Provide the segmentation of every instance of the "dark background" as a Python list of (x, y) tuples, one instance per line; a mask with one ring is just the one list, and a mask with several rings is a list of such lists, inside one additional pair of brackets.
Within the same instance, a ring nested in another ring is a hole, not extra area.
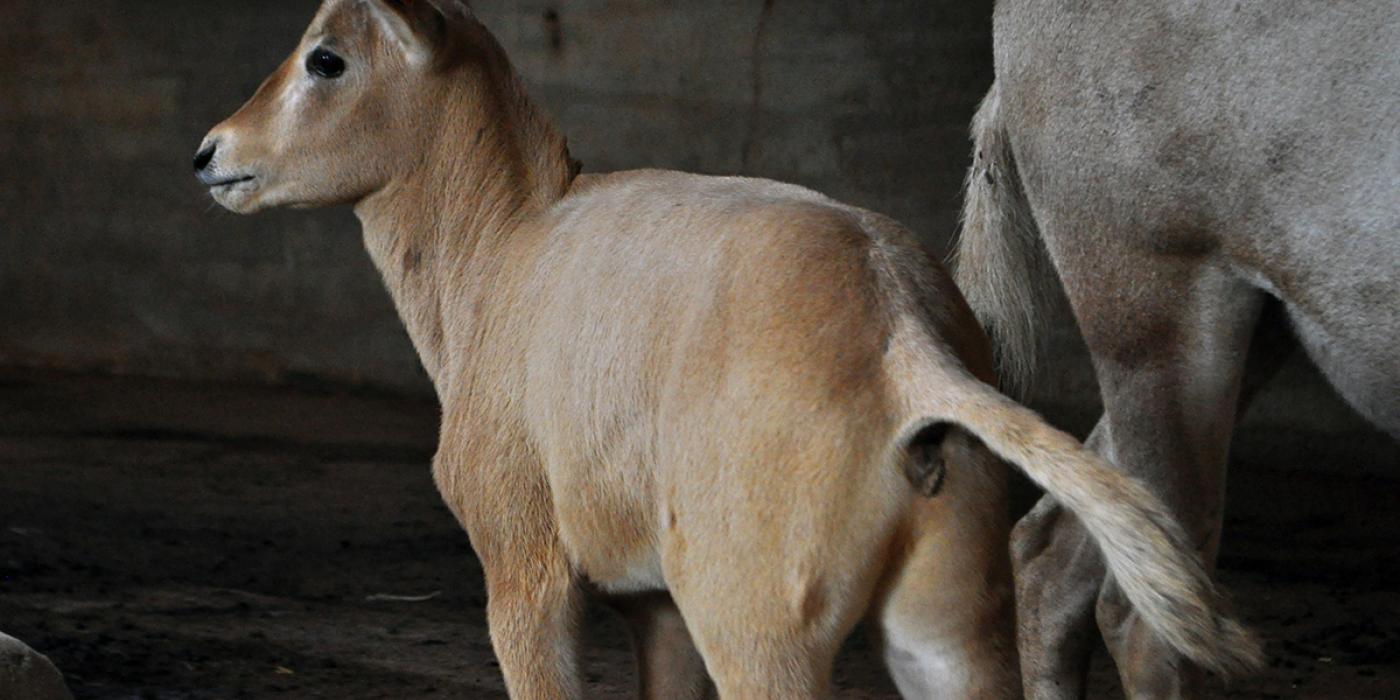
[[(245, 219), (219, 210), (192, 178), (189, 161), (205, 131), (235, 110), (293, 47), (318, 4), (314, 1), (4, 0), (0, 2), (0, 628), (33, 642), (63, 666), (82, 697), (226, 697), (277, 694), (347, 697), (488, 696), (500, 691), (480, 620), (480, 579), (463, 537), (437, 502), (425, 467), (436, 431), (431, 389), (360, 241), (349, 211), (273, 212)], [(746, 0), (742, 2), (635, 0), (480, 0), (474, 4), (590, 171), (658, 167), (789, 180), (901, 219), (941, 258), (951, 247), (970, 148), (966, 124), (991, 81), (989, 0)], [(1400, 621), (1373, 612), (1393, 608), (1396, 486), (1400, 453), (1343, 406), (1297, 357), (1252, 407), (1237, 441), (1224, 577), (1270, 640), (1276, 666), (1261, 682), (1236, 687), (1240, 697), (1381, 697), (1400, 689)], [(1095, 416), (1098, 396), (1071, 323), (1061, 312), (1033, 401), (1053, 421), (1083, 434)], [(604, 623), (602, 662), (591, 687), (601, 698), (627, 685), (625, 641)], [(889, 692), (861, 646), (844, 678)], [(436, 591), (431, 602), (363, 608), (367, 594)]]
[[(346, 209), (234, 216), (217, 207), (191, 176), (188, 161), (205, 132), (236, 109), (293, 47), (318, 5), (313, 0), (212, 3), (173, 0), (57, 2), (0, 2), (0, 228), (0, 365), (265, 384), (330, 383), (430, 396), (429, 384), (360, 242), (358, 225)], [(966, 125), (991, 80), (989, 0), (666, 2), (659, 0), (496, 1), (476, 2), (476, 11), (501, 39), (538, 100), (561, 124), (574, 152), (591, 172), (655, 166), (716, 174), (748, 174), (795, 182), (904, 221), (940, 259), (951, 251), (970, 146)], [(1035, 396), (1041, 405), (1092, 413), (1098, 397), (1071, 322), (1063, 315), (1051, 325), (1051, 355)], [(1261, 402), (1261, 414), (1335, 432), (1359, 427), (1300, 360)]]
[[(192, 178), (188, 162), (205, 131), (235, 110), (293, 47), (318, 3), (276, 0), (215, 3), (181, 0), (7, 1), (0, 10), (0, 152), (7, 182), (0, 195), (6, 233), (0, 245), (0, 362), (191, 378), (272, 382), (301, 377), (426, 392), (427, 382), (360, 243), (358, 226), (347, 211), (275, 213), (244, 219), (218, 210)], [(903, 219), (942, 253), (956, 225), (960, 181), (971, 149), (965, 135), (971, 112), (991, 81), (989, 2), (665, 2), (588, 0), (563, 2), (477, 2), (478, 13), (504, 43), (538, 99), (562, 125), (574, 153), (593, 171), (646, 167), (760, 175), (796, 182)]]

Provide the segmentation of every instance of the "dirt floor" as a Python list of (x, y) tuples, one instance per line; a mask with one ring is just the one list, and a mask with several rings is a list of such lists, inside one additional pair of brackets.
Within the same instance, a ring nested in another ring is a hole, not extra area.
[[(275, 390), (0, 371), (0, 627), (53, 658), (80, 698), (504, 698), (486, 634), (482, 574), (465, 538), (436, 496), (427, 467), (435, 439), (436, 407), (421, 401), (319, 391)], [(1400, 698), (1400, 467), (1395, 448), (1373, 434), (1305, 435), (1281, 429), (1253, 428), (1242, 432), (1230, 484), (1232, 497), (1222, 577), (1250, 621), (1268, 640), (1273, 667), (1256, 679), (1212, 687), (1214, 696), (1237, 698)], [(628, 698), (634, 674), (624, 632), (605, 610), (589, 615), (588, 697)], [(837, 665), (842, 699), (895, 697), (869, 647), (858, 633)], [(1096, 662), (1094, 698), (1117, 696), (1108, 664)]]

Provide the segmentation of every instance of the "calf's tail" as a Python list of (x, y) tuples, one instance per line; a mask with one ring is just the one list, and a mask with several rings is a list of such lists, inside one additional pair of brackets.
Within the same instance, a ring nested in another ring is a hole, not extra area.
[(976, 437), (997, 456), (1019, 468), (1078, 517), (1102, 551), (1111, 576), (1150, 628), (1172, 647), (1201, 666), (1231, 677), (1261, 667), (1264, 653), (1256, 636), (1230, 615), (1225, 599), (1215, 588), (1201, 560), (1172, 515), (1152, 493), (1067, 434), (1050, 426), (1041, 417), (972, 376), (959, 362), (930, 342), (896, 342), (892, 347), (894, 385), (903, 398), (905, 421), (898, 441), (905, 446), (932, 427), (957, 426)]

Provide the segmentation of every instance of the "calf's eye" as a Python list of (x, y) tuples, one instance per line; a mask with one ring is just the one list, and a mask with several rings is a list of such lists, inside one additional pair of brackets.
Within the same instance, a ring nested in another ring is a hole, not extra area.
[(346, 69), (345, 61), (339, 56), (325, 48), (319, 47), (309, 53), (306, 59), (306, 68), (308, 72), (323, 78), (332, 79), (340, 77)]

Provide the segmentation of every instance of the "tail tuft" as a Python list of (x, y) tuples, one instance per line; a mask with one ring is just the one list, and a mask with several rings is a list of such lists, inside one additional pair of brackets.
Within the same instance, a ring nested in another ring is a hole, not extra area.
[(1034, 481), (1076, 514), (1100, 547), (1111, 576), (1137, 613), (1165, 642), (1196, 663), (1224, 675), (1238, 675), (1261, 667), (1264, 656), (1259, 640), (1230, 615), (1224, 596), (1216, 589), (1202, 561), (1165, 505), (1139, 482), (1122, 473), (1072, 437), (1046, 424), (1038, 415), (979, 383), (975, 395), (958, 407), (956, 420), (966, 425), (998, 456), (1019, 466)]
[(1174, 518), (1169, 515), (1164, 505), (1142, 485), (1102, 463), (1088, 466), (1089, 475), (1101, 485), (1098, 495), (1087, 495), (1087, 499), (1113, 498), (1114, 504), (1078, 503), (1070, 506), (1093, 533), (1103, 551), (1114, 582), (1152, 629), (1168, 644), (1199, 665), (1225, 677), (1245, 676), (1264, 666), (1265, 656), (1259, 638), (1231, 616), (1231, 604), (1213, 584), (1207, 571)]

